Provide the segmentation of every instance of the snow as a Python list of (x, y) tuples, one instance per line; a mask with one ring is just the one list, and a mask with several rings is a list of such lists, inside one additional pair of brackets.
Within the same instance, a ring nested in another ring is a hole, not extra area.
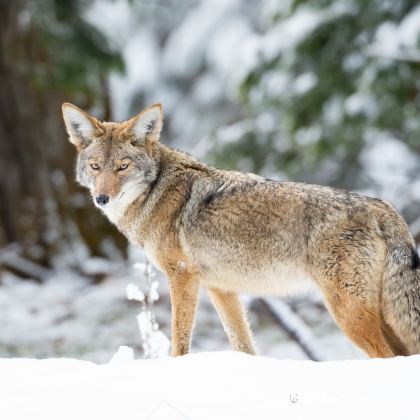
[(87, 9), (85, 13), (85, 19), (96, 26), (101, 32), (106, 35), (108, 42), (120, 48), (125, 44), (130, 37), (131, 31), (137, 25), (135, 17), (133, 15), (132, 6), (129, 0), (107, 1), (99, 0), (95, 0)]
[(165, 51), (164, 64), (174, 74), (178, 76), (193, 75), (199, 67), (204, 56), (204, 51), (203, 46), (213, 35), (218, 27), (229, 14), (237, 8), (238, 1), (234, 0), (206, 0), (198, 3), (196, 8), (192, 8), (188, 13), (184, 20), (183, 25), (174, 30), (170, 35)]
[(133, 360), (126, 348), (124, 356), (102, 365), (70, 359), (0, 359), (0, 396), (0, 416), (9, 420), (17, 420), (33, 418), (70, 420), (97, 419), (208, 420), (261, 419), (268, 420), (309, 418), (314, 419), (364, 419), (368, 418), (393, 419), (417, 419), (420, 406), (417, 382), (420, 372), (420, 356), (340, 362), (308, 362), (272, 359), (231, 352), (223, 352), (192, 354), (183, 357), (148, 360)]
[(375, 42), (367, 50), (368, 54), (381, 56), (395, 59), (399, 59), (411, 61), (420, 61), (420, 55), (417, 48), (417, 43), (420, 32), (420, 6), (418, 6), (397, 25), (393, 22), (386, 22), (380, 25), (375, 35)]
[(322, 129), (321, 126), (320, 126), (313, 125), (306, 128), (301, 128), (297, 130), (296, 131), (296, 139), (297, 143), (301, 146), (309, 145), (309, 144), (317, 142), (321, 137), (322, 133)]
[(133, 349), (127, 346), (120, 346), (117, 352), (114, 354), (109, 363), (112, 364), (123, 364), (134, 361), (134, 353)]
[(324, 16), (319, 11), (305, 7), (301, 7), (290, 17), (280, 22), (261, 39), (261, 46), (264, 58), (268, 60), (275, 58), (281, 51), (287, 48), (291, 48), (297, 44), (302, 40), (322, 22)]
[(114, 106), (117, 111), (116, 119), (125, 119), (131, 112), (129, 105), (134, 92), (138, 92), (143, 90), (147, 90), (150, 86), (155, 86), (158, 80), (159, 72), (157, 53), (158, 47), (155, 40), (147, 31), (142, 31), (132, 36), (123, 47), (122, 53), (125, 65), (125, 74), (112, 73), (109, 81), (111, 92), (119, 92), (114, 98)]
[(267, 32), (264, 36), (260, 37), (260, 47), (263, 58), (268, 61), (278, 56), (282, 51), (293, 48), (307, 37), (320, 25), (343, 15), (356, 13), (351, 3), (334, 2), (332, 6), (322, 11), (315, 8), (304, 6), (298, 7), (293, 14), (286, 18), (282, 19)]
[[(206, 54), (208, 62), (219, 74), (222, 79), (226, 78), (233, 72), (235, 72), (238, 66), (237, 60), (232, 59), (232, 53), (242, 48), (243, 40), (250, 34), (251, 30), (247, 21), (243, 16), (233, 16), (226, 19), (219, 26), (217, 31), (211, 39), (210, 39)], [(238, 63), (240, 67), (242, 63)]]
[(361, 156), (360, 161), (361, 165), (370, 185), (371, 191), (365, 191), (364, 193), (380, 197), (391, 202), (398, 208), (402, 208), (410, 203), (416, 195), (418, 184), (412, 182), (413, 176), (411, 175), (419, 172), (419, 163), (417, 157), (412, 153), (407, 145), (389, 135), (389, 134), (373, 131), (368, 136), (365, 148)]
[(302, 95), (306, 93), (314, 87), (315, 87), (318, 81), (316, 76), (314, 73), (310, 72), (306, 72), (297, 77), (294, 82), (294, 89), (297, 95)]
[(354, 116), (360, 114), (365, 114), (368, 118), (373, 119), (377, 117), (378, 111), (378, 107), (373, 96), (366, 93), (356, 92), (348, 97), (345, 102), (344, 106), (346, 111), (349, 116)]

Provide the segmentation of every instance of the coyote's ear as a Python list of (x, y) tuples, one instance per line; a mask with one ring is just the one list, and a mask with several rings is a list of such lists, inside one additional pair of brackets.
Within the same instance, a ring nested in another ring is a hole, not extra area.
[(63, 117), (70, 142), (74, 144), (79, 149), (80, 149), (86, 146), (90, 143), (95, 132), (99, 127), (99, 121), (71, 103), (64, 103), (62, 106)]
[(126, 133), (132, 136), (132, 145), (143, 141), (158, 141), (159, 139), (163, 124), (163, 112), (161, 104), (154, 104), (143, 111), (135, 117), (128, 121), (127, 124)]

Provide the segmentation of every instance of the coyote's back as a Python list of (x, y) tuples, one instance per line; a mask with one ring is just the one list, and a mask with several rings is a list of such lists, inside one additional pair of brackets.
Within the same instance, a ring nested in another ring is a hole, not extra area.
[(186, 154), (166, 147), (158, 141), (162, 124), (161, 106), (155, 105), (125, 123), (102, 123), (72, 105), (62, 107), (70, 139), (78, 148), (77, 179), (90, 190), (95, 203), (132, 243), (143, 246), (150, 259), (167, 275), (170, 285), (172, 308), (172, 351), (174, 355), (185, 354), (189, 348), (199, 286), (205, 286), (235, 349), (254, 353), (253, 343), (244, 312), (237, 294), (241, 292), (282, 295), (316, 284), (324, 294), (327, 306), (344, 332), (371, 356), (383, 357), (420, 352), (420, 271), (418, 254), (406, 224), (393, 207), (383, 201), (331, 188), (299, 183), (271, 181), (258, 176), (220, 170), (208, 166)]

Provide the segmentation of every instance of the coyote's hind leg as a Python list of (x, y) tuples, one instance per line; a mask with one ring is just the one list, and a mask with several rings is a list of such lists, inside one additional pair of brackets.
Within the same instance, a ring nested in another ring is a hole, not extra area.
[(381, 300), (382, 288), (382, 278), (384, 269), (386, 250), (386, 244), (363, 225), (349, 223), (346, 228), (341, 226), (338, 231), (330, 230), (317, 244), (317, 248), (312, 252), (320, 257), (314, 261), (316, 268), (314, 278), (324, 294), (327, 307), (344, 333), (359, 347), (371, 357), (391, 357), (396, 354), (384, 334), (384, 322), (382, 316), (382, 304)]
[(369, 307), (365, 302), (361, 301), (355, 296), (349, 295), (344, 291), (336, 291), (326, 294), (326, 303), (329, 310), (344, 333), (359, 347), (367, 353), (369, 357), (392, 357), (395, 355), (385, 338), (382, 329), (381, 316), (378, 308)]

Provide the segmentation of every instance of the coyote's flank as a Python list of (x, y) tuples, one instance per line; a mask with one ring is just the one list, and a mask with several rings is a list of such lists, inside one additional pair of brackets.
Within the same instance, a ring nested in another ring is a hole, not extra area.
[(252, 336), (238, 296), (240, 292), (280, 295), (316, 284), (325, 296), (326, 305), (345, 334), (371, 357), (385, 357), (420, 353), (420, 276), (419, 259), (413, 239), (404, 221), (391, 205), (383, 201), (328, 187), (289, 182), (275, 182), (255, 175), (221, 170), (205, 165), (189, 155), (169, 148), (159, 142), (163, 119), (161, 105), (151, 106), (135, 117), (123, 123), (101, 122), (73, 105), (66, 103), (63, 107), (63, 115), (70, 140), (78, 149), (77, 180), (90, 190), (94, 202), (132, 243), (143, 247), (150, 260), (165, 273), (169, 281), (172, 306), (172, 355), (183, 355), (189, 350), (199, 288), (206, 288), (234, 348), (249, 353), (255, 353)]

